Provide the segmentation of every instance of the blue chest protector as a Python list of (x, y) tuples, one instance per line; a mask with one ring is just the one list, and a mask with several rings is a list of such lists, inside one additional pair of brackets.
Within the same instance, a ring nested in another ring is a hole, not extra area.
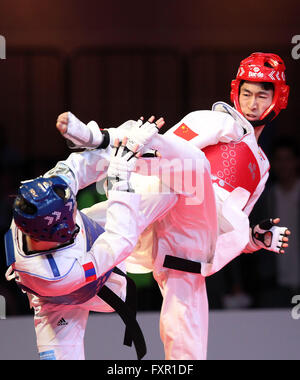
[[(73, 305), (77, 304), (81, 304), (87, 301), (96, 295), (108, 279), (113, 269), (112, 269), (101, 276), (95, 280), (83, 286), (70, 294), (58, 296), (42, 296), (38, 294), (32, 290), (21, 284), (18, 284), (23, 290), (36, 295), (48, 302), (58, 304)], [(93, 220), (84, 214), (80, 212), (86, 234), (87, 251), (89, 251), (95, 241), (104, 231), (102, 227)], [(7, 265), (11, 265), (15, 261), (14, 252), (14, 247), (12, 233), (10, 229), (5, 235), (5, 245)], [(55, 260), (51, 254), (51, 261)], [(48, 261), (50, 259), (47, 257)]]

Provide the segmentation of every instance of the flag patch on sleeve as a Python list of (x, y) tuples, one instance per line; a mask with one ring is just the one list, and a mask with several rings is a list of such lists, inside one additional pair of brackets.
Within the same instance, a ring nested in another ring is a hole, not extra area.
[(87, 283), (88, 282), (93, 281), (97, 279), (96, 277), (96, 273), (95, 268), (92, 262), (90, 262), (85, 264), (84, 263), (83, 267), (85, 274), (85, 278)]
[(174, 132), (174, 134), (188, 141), (189, 141), (195, 137), (199, 135), (192, 130), (185, 124), (183, 122)]

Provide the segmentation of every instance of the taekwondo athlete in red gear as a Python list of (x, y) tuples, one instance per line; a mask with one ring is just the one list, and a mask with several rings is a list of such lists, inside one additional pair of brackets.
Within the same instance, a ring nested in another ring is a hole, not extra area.
[[(166, 132), (167, 137), (171, 134), (187, 140), (203, 151), (211, 166), (211, 174), (216, 200), (218, 219), (218, 237), (214, 254), (210, 259), (201, 263), (201, 273), (205, 276), (211, 275), (220, 269), (243, 251), (252, 252), (262, 247), (281, 253), (287, 245), (287, 229), (276, 227), (273, 222), (260, 231), (262, 237), (267, 229), (272, 229), (273, 240), (269, 247), (258, 239), (253, 238), (252, 229), (249, 229), (248, 217), (255, 203), (263, 191), (268, 177), (269, 161), (257, 142), (259, 136), (267, 122), (271, 121), (287, 104), (289, 88), (285, 83), (285, 67), (283, 61), (275, 54), (255, 53), (242, 61), (236, 78), (232, 83), (231, 98), (235, 105), (236, 109), (220, 101), (213, 105), (212, 111), (197, 111), (187, 115), (176, 125)], [(206, 342), (199, 342), (199, 336), (208, 336), (200, 330), (207, 330), (207, 324), (196, 325), (196, 318), (192, 317), (195, 322), (192, 326), (187, 314), (179, 311), (187, 302), (190, 306), (190, 314), (198, 315), (199, 321), (206, 320), (206, 302), (201, 309), (193, 306), (196, 293), (183, 294), (180, 288), (174, 288), (178, 302), (174, 301), (174, 292), (168, 285), (170, 275), (168, 272), (165, 288), (161, 317), (161, 330), (167, 358), (172, 359), (196, 359), (205, 358), (200, 349)], [(265, 90), (260, 82), (272, 83), (274, 90)], [(204, 291), (199, 287), (199, 291), (205, 300)], [(187, 281), (192, 279), (192, 275), (188, 275)], [(181, 302), (185, 298), (190, 300)]]
[[(208, 307), (205, 283), (205, 277), (218, 271), (245, 249), (257, 250), (266, 246), (262, 240), (252, 238), (252, 231), (249, 227), (248, 215), (263, 189), (268, 176), (269, 162), (257, 144), (254, 128), (248, 120), (239, 112), (225, 103), (219, 102), (213, 106), (213, 111), (198, 111), (190, 114), (163, 135), (156, 135), (147, 148), (157, 149), (163, 158), (171, 159), (175, 157), (185, 158), (192, 154), (197, 155), (192, 146), (197, 147), (206, 168), (205, 173), (212, 173), (202, 177), (204, 187), (204, 196), (198, 207), (188, 205), (181, 193), (164, 195), (174, 199), (174, 204), (165, 215), (144, 231), (133, 253), (126, 261), (128, 271), (141, 273), (152, 270), (162, 292), (163, 300), (160, 323), (161, 337), (164, 344), (166, 359), (205, 359), (207, 351), (208, 319)], [(271, 116), (286, 106), (286, 102), (277, 103), (283, 92), (287, 102), (288, 87), (279, 78), (284, 78), (284, 66), (279, 57), (258, 52), (259, 60), (256, 53), (250, 59), (252, 63), (240, 72), (248, 72), (254, 69), (255, 75), (246, 75), (240, 80), (245, 78), (255, 84), (261, 80), (273, 82), (273, 78), (277, 78), (283, 90), (278, 96), (277, 82), (274, 80), (275, 90), (270, 102), (261, 115), (254, 115), (254, 108), (249, 115), (249, 119), (260, 118), (269, 109)], [(269, 229), (276, 232), (268, 249), (278, 252), (287, 246), (286, 228), (277, 227), (272, 224)], [(142, 197), (150, 199), (152, 195), (146, 195), (145, 177), (141, 180), (136, 173), (135, 179), (140, 185)], [(233, 160), (237, 154), (242, 155), (238, 162), (246, 167), (246, 176), (236, 176), (236, 170), (243, 168)], [(113, 132), (123, 134), (124, 125)], [(263, 227), (258, 233), (263, 237), (266, 231)], [(220, 157), (223, 157), (222, 166), (217, 168)], [(215, 147), (213, 151), (209, 151), (211, 145)], [(105, 211), (105, 203), (101, 204)], [(74, 115), (70, 114), (71, 122)]]
[[(126, 138), (116, 148), (98, 149), (98, 158), (108, 163), (107, 175), (109, 184), (108, 201), (105, 230), (89, 215), (89, 208), (78, 212), (75, 196), (79, 188), (86, 186), (87, 182), (81, 176), (80, 183), (69, 168), (60, 163), (42, 177), (22, 182), (14, 205), (12, 225), (5, 237), (6, 254), (9, 267), (6, 274), (8, 280), (14, 279), (23, 291), (27, 293), (31, 305), (34, 309), (34, 322), (40, 358), (46, 360), (84, 360), (84, 335), (89, 311), (107, 312), (118, 311), (114, 305), (123, 304), (126, 296), (126, 284), (125, 267), (123, 261), (131, 252), (136, 244), (140, 232), (137, 221), (144, 218), (139, 214), (140, 196), (134, 192), (130, 182), (130, 176), (136, 165), (138, 145), (134, 146), (132, 151), (126, 147)], [(139, 360), (146, 354), (146, 347), (137, 320), (133, 320), (134, 331), (127, 331), (127, 342), (130, 346), (133, 339)], [(120, 313), (122, 317), (135, 319), (133, 311), (125, 309), (127, 315)], [(151, 136), (158, 131), (157, 125), (149, 124)], [(154, 216), (160, 207), (157, 201), (152, 207)], [(87, 152), (71, 154), (83, 157)]]

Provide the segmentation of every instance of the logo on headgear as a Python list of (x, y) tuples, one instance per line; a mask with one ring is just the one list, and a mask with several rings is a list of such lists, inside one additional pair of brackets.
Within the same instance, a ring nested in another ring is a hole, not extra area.
[(264, 74), (260, 71), (259, 67), (255, 66), (251, 69), (253, 70), (250, 69), (248, 73), (248, 77), (251, 78), (263, 78), (264, 76)]
[(4, 36), (0, 35), (0, 59), (6, 59), (6, 40)]

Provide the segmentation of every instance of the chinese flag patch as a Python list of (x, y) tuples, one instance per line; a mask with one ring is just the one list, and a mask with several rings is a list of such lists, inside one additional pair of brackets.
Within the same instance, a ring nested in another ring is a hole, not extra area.
[(195, 137), (199, 135), (192, 130), (185, 124), (183, 122), (174, 132), (174, 134), (188, 141), (189, 141)]

